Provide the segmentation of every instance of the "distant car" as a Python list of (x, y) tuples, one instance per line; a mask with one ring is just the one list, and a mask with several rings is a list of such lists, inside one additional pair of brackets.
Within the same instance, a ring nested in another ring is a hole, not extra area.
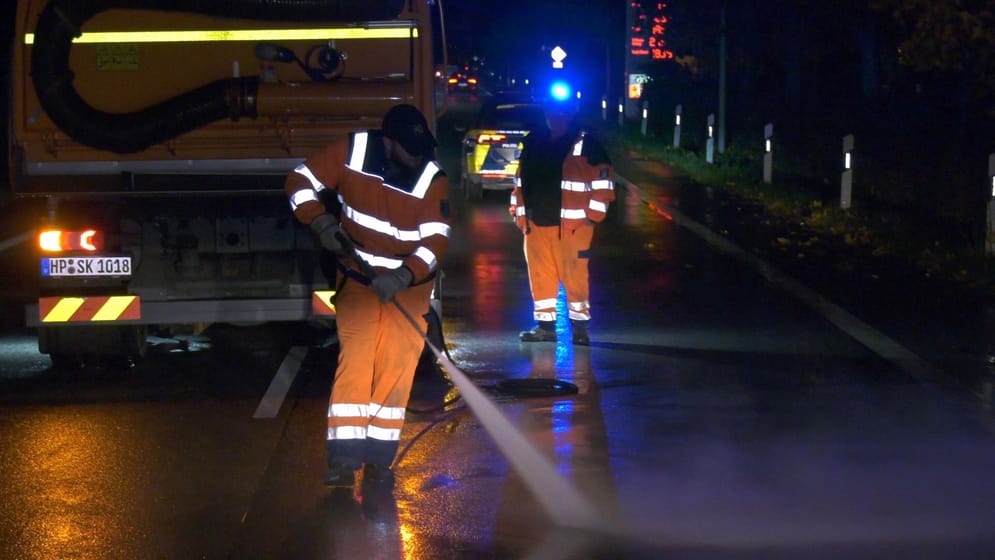
[(457, 72), (450, 75), (447, 81), (449, 93), (459, 93), (464, 92), (469, 93), (473, 93), (477, 91), (479, 82), (478, 78), (465, 72)]
[(483, 105), (474, 126), (464, 135), (461, 177), (461, 183), (466, 199), (482, 199), (485, 190), (511, 190), (514, 186), (514, 178), (517, 171), (524, 138), (533, 130), (545, 125), (545, 116), (542, 104), (532, 102), (518, 103), (489, 102)]

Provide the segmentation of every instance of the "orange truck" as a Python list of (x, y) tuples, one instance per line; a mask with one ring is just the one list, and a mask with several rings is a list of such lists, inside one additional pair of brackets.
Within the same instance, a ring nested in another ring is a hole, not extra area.
[(15, 197), (45, 197), (48, 217), (38, 232), (40, 294), (26, 312), (27, 325), (38, 328), (40, 352), (49, 354), (55, 365), (74, 366), (93, 354), (144, 358), (149, 331), (222, 322), (239, 324), (334, 317), (329, 284), (319, 265), (314, 237), (294, 220), (282, 189), (286, 173), (332, 137), (358, 129), (377, 128), (384, 113), (398, 102), (415, 104), (435, 123), (440, 83), (434, 76), (442, 24), (439, 7), (433, 0), (173, 0), (18, 0), (13, 45), (9, 169)]

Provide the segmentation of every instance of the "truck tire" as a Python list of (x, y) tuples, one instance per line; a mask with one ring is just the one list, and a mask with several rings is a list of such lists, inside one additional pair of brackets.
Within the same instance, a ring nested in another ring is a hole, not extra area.
[(122, 357), (129, 361), (131, 366), (144, 361), (148, 353), (148, 330), (146, 325), (129, 325), (122, 327), (123, 331), (121, 334), (123, 352)]
[(85, 362), (82, 356), (78, 355), (65, 354), (61, 353), (51, 353), (49, 356), (52, 363), (52, 369), (59, 371), (74, 371), (82, 369), (85, 367)]
[(133, 365), (146, 359), (148, 346), (146, 325), (102, 325), (92, 326), (41, 327), (38, 333), (38, 351), (49, 355), (54, 368), (67, 370), (84, 368), (87, 358), (108, 357), (122, 360), (126, 365)]

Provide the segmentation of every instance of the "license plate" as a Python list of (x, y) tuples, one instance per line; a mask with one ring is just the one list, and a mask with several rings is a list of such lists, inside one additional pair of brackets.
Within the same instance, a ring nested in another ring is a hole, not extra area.
[(104, 276), (132, 276), (132, 266), (131, 257), (104, 257), (49, 257), (41, 259), (41, 276), (46, 277), (81, 277)]

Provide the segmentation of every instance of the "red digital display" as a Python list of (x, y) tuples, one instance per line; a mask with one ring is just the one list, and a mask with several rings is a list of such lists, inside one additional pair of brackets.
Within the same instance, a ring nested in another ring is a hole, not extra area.
[(666, 32), (670, 20), (666, 13), (668, 6), (668, 2), (650, 2), (643, 0), (633, 0), (630, 4), (631, 21), (629, 33), (629, 55), (640, 57), (649, 57), (656, 60), (674, 59), (674, 52), (667, 47)]

